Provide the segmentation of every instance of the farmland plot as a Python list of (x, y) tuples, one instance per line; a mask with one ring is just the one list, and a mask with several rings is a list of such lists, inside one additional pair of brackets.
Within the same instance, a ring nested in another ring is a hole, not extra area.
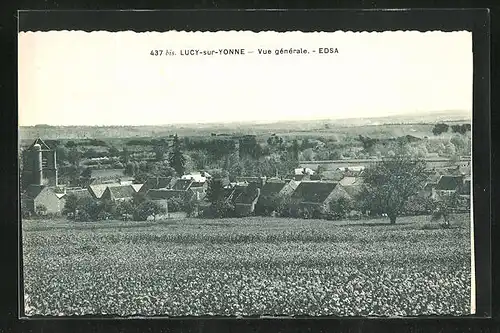
[(24, 295), (26, 315), (82, 315), (86, 314), (195, 316), (204, 315), (232, 316), (237, 315), (319, 315), (356, 316), (361, 315), (394, 316), (442, 314), (461, 315), (470, 313), (470, 251), (469, 216), (456, 216), (451, 229), (425, 228), (430, 217), (408, 217), (399, 219), (396, 225), (380, 224), (387, 221), (340, 222), (267, 218), (229, 219), (215, 220), (185, 219), (143, 223), (121, 222), (82, 223), (30, 221), (23, 222)]

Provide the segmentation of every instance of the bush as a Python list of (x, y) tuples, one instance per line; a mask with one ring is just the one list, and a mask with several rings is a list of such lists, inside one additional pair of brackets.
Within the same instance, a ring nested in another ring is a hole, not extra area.
[(430, 214), (434, 211), (436, 207), (436, 203), (434, 199), (416, 196), (415, 196), (410, 198), (409, 198), (405, 205), (403, 209), (402, 215), (408, 215), (412, 216), (417, 215), (426, 215)]
[(327, 219), (332, 220), (337, 220), (346, 219), (348, 214), (350, 213), (354, 206), (353, 202), (349, 199), (344, 197), (341, 197), (331, 202), (330, 201), (328, 213), (326, 215)]
[(115, 216), (120, 219), (124, 220), (128, 220), (132, 218), (134, 213), (135, 207), (132, 201), (123, 201), (119, 202), (116, 208), (116, 212)]
[(167, 201), (169, 214), (171, 212), (178, 212), (184, 209), (185, 207), (185, 202), (182, 198), (178, 197), (174, 197), (167, 199)]
[(188, 217), (196, 217), (198, 213), (199, 201), (195, 199), (191, 199), (186, 203), (184, 208), (186, 213)]
[(139, 221), (146, 221), (151, 215), (155, 220), (157, 215), (164, 213), (165, 213), (165, 208), (161, 206), (155, 202), (150, 200), (146, 200), (139, 204), (134, 211), (133, 216), (134, 220)]
[(90, 198), (83, 198), (78, 200), (77, 213), (75, 219), (79, 221), (96, 221), (99, 219), (100, 213), (102, 209), (102, 205), (98, 202)]
[(437, 123), (432, 130), (433, 134), (436, 135), (440, 135), (440, 134), (448, 132), (449, 126), (449, 125), (442, 123)]
[(287, 197), (282, 200), (277, 208), (277, 212), (279, 216), (284, 217), (298, 217), (301, 213), (299, 205), (301, 203), (297, 200), (292, 199), (288, 197)]
[(211, 204), (208, 208), (203, 211), (203, 217), (210, 218), (224, 218), (233, 217), (236, 215), (235, 212), (235, 207), (229, 202), (222, 201), (224, 202), (220, 202), (213, 204)]
[(258, 201), (255, 207), (255, 215), (262, 216), (270, 216), (275, 212), (279, 212), (283, 203), (284, 199), (285, 198), (274, 195), (271, 195), (267, 196), (261, 196)]

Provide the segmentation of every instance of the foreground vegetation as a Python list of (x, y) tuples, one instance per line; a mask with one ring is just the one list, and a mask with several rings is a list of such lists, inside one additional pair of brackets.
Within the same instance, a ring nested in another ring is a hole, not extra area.
[(189, 219), (146, 222), (104, 221), (86, 224), (63, 221), (23, 221), (23, 243), (25, 310), (27, 315), (75, 315), (94, 314), (125, 315), (167, 315), (172, 316), (203, 315), (423, 315), (439, 314), (462, 315), (470, 313), (470, 239), (468, 215), (454, 215), (450, 228), (442, 229), (427, 216), (401, 218), (397, 225), (388, 225), (386, 220), (336, 221), (259, 217), (240, 219)]

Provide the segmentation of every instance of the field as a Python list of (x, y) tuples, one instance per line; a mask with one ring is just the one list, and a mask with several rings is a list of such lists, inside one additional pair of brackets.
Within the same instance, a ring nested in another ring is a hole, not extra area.
[(206, 136), (210, 137), (212, 133), (233, 135), (234, 134), (253, 134), (259, 137), (268, 137), (270, 133), (276, 133), (287, 138), (300, 137), (318, 137), (319, 131), (321, 136), (326, 138), (347, 135), (368, 135), (378, 137), (391, 137), (409, 134), (416, 136), (432, 136), (431, 129), (436, 122), (456, 123), (471, 122), (472, 112), (465, 110), (441, 110), (443, 111), (422, 112), (406, 114), (397, 114), (385, 117), (367, 118), (354, 118), (284, 121), (269, 123), (250, 122), (246, 123), (232, 123), (180, 124), (145, 126), (50, 126), (46, 125), (28, 126), (23, 126), (19, 128), (21, 144), (31, 144), (33, 140), (39, 137), (46, 139), (80, 139), (91, 138), (108, 140), (114, 144), (121, 145), (123, 141), (132, 138), (155, 138), (172, 135), (176, 133), (181, 137), (187, 136), (191, 137)]
[(25, 315), (67, 315), (78, 314), (197, 316), (201, 315), (242, 316), (265, 315), (324, 315), (353, 316), (362, 315), (385, 316), (428, 315), (434, 314), (461, 315), (470, 313), (470, 227), (468, 214), (453, 216), (452, 228), (444, 229), (431, 223), (428, 216), (399, 218), (396, 225), (389, 225), (385, 219), (351, 222), (336, 222), (320, 220), (297, 220), (281, 218), (259, 218), (210, 220), (196, 219), (176, 219), (154, 222), (121, 222), (79, 223), (63, 221), (23, 221), (23, 242)]

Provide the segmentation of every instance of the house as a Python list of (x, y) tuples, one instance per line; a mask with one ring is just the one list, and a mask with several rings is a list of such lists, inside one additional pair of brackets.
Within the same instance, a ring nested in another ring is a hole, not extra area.
[(462, 185), (459, 190), (459, 195), (465, 198), (470, 198), (471, 190), (471, 181), (470, 177), (466, 177), (468, 178), (465, 178)]
[(275, 198), (282, 198), (289, 197), (293, 193), (300, 183), (299, 181), (292, 180), (288, 181), (276, 180), (268, 181), (262, 188), (258, 200), (259, 205), (265, 210), (269, 209), (273, 210), (277, 208), (276, 205)]
[(300, 183), (301, 182), (293, 180), (287, 181), (280, 181), (282, 180), (277, 181), (273, 180), (268, 182), (262, 187), (260, 195), (261, 198), (266, 198), (276, 196), (283, 196), (290, 195), (293, 193)]
[(67, 188), (63, 191), (65, 191), (65, 197), (62, 198), (65, 198), (69, 195), (73, 195), (77, 197), (78, 200), (87, 198), (91, 199), (93, 198), (91, 194), (87, 188), (74, 187), (72, 188)]
[(418, 192), (418, 196), (422, 197), (423, 198), (428, 198), (432, 197), (433, 189), (437, 186), (437, 182), (428, 182), (423, 185), (423, 186)]
[(323, 211), (328, 210), (330, 202), (331, 202), (341, 197), (349, 198), (348, 194), (342, 186), (337, 182), (309, 181), (302, 181), (291, 195), (292, 200), (296, 200), (300, 207), (318, 208)]
[(357, 182), (358, 178), (357, 177), (349, 176), (344, 176), (339, 182), (339, 184), (345, 187), (346, 186), (351, 186), (353, 185)]
[(339, 181), (339, 185), (344, 189), (351, 199), (353, 199), (357, 197), (362, 191), (363, 187), (363, 178), (361, 177), (345, 176)]
[(27, 189), (21, 196), (22, 204), (28, 212), (39, 214), (53, 214), (57, 215), (61, 213), (64, 207), (65, 200), (63, 200), (64, 194), (56, 193), (55, 188), (42, 185), (30, 184)]
[(315, 173), (315, 171), (310, 168), (306, 167), (302, 167), (304, 168), (295, 168), (294, 171), (294, 175), (314, 175)]
[(196, 173), (192, 173), (185, 175), (182, 176), (181, 179), (186, 180), (192, 180), (199, 183), (204, 183), (208, 180), (211, 179), (211, 175), (206, 172), (201, 171), (201, 172)]
[(140, 191), (144, 184), (131, 184), (132, 187), (137, 194)]
[(189, 189), (194, 182), (194, 180), (190, 179), (179, 179), (173, 184), (172, 189), (175, 190), (181, 191), (185, 191), (189, 190)]
[(125, 176), (117, 179), (118, 183), (122, 185), (132, 185), (134, 181), (134, 177), (126, 176)]
[(107, 188), (110, 187), (120, 186), (120, 183), (111, 183), (109, 184), (92, 184), (87, 187), (87, 188), (89, 192), (92, 196), (93, 198), (98, 200), (100, 199)]
[(192, 186), (189, 190), (190, 191), (193, 193), (193, 197), (197, 200), (199, 201), (204, 199), (206, 197), (207, 187), (205, 184), (204, 186), (200, 187), (199, 186), (195, 187)]
[(365, 168), (365, 166), (357, 165), (359, 166), (351, 166), (343, 167), (339, 167), (338, 170), (345, 172), (349, 172), (358, 173), (362, 172)]
[(433, 188), (431, 196), (433, 199), (438, 200), (455, 193), (463, 187), (464, 181), (464, 177), (461, 175), (458, 176), (454, 175), (444, 175), (440, 177), (440, 178), (435, 187)]
[(252, 183), (247, 186), (239, 186), (235, 188), (232, 194), (232, 201), (235, 207), (235, 211), (236, 215), (241, 216), (247, 216), (253, 213), (255, 209), (255, 206), (259, 198), (260, 194), (260, 189), (257, 183)]
[(176, 199), (183, 204), (189, 202), (193, 197), (198, 196), (202, 200), (203, 198), (195, 191), (190, 189), (186, 191), (182, 190), (164, 189), (152, 189), (147, 192), (146, 198), (155, 202), (159, 205), (165, 207), (168, 212), (175, 211), (182, 208), (178, 207), (174, 209), (171, 205), (169, 208), (169, 201)]
[(434, 167), (429, 173), (428, 178), (428, 182), (431, 183), (437, 184), (441, 176), (441, 173), (437, 170)]
[(260, 187), (262, 187), (265, 183), (267, 178), (265, 177), (236, 177), (236, 183), (241, 184), (256, 184)]
[(171, 188), (175, 182), (177, 180), (173, 177), (154, 177), (152, 178), (148, 178), (141, 188), (140, 189), (138, 193), (145, 195), (149, 190), (154, 189), (160, 189)]
[(311, 175), (306, 173), (307, 174), (303, 174), (295, 175), (296, 174), (289, 175), (285, 177), (285, 181), (291, 181), (289, 180), (300, 181), (310, 181), (311, 179)]
[(338, 168), (338, 170), (343, 172), (344, 177), (360, 177), (362, 176), (365, 169), (365, 166), (347, 166), (349, 167), (342, 168)]
[(323, 180), (332, 181), (340, 181), (344, 176), (344, 171), (340, 170), (326, 170), (321, 172), (321, 176)]
[(102, 200), (121, 201), (123, 201), (132, 200), (136, 192), (132, 186), (130, 185), (118, 185), (120, 186), (115, 186), (107, 187), (101, 197)]
[(190, 191), (186, 191), (169, 189), (152, 189), (147, 192), (146, 197), (151, 200), (166, 200), (164, 201), (174, 198), (178, 198), (182, 200), (189, 200), (188, 196), (192, 194), (194, 192)]

